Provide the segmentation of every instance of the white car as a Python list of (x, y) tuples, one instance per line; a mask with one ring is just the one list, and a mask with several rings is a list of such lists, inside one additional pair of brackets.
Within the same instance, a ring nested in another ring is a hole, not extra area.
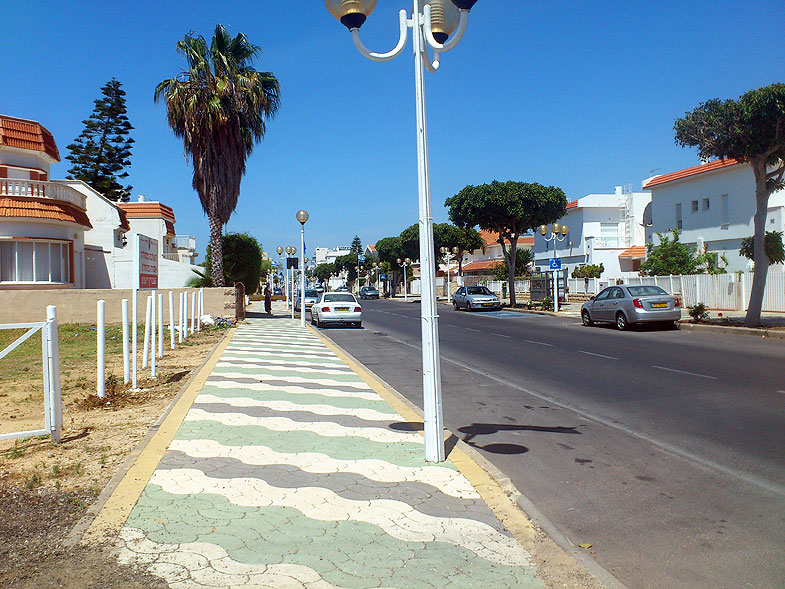
[(328, 324), (351, 324), (360, 329), (362, 322), (362, 308), (353, 294), (346, 292), (325, 292), (311, 308), (311, 322), (319, 328)]

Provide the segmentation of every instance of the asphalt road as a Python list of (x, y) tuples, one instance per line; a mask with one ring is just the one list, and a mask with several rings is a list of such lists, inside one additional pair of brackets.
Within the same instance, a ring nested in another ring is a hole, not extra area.
[[(530, 502), (521, 506), (552, 535), (569, 544), (593, 543), (591, 558), (629, 587), (781, 587), (785, 585), (785, 345), (783, 341), (682, 330), (639, 329), (623, 333), (609, 327), (583, 328), (578, 320), (545, 316), (457, 312), (440, 304), (440, 337), (445, 427), (480, 451), (508, 477)], [(363, 302), (363, 330), (327, 328), (324, 333), (421, 408), (422, 404), (419, 304), (383, 300)]]

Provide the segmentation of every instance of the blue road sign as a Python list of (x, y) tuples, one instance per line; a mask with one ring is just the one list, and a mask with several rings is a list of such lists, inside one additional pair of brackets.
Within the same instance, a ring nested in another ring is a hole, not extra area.
[(360, 262), (361, 263), (366, 261), (366, 259), (364, 255), (358, 255), (358, 262)]
[(561, 270), (561, 259), (559, 258), (551, 258), (549, 261), (549, 268), (552, 270)]
[(386, 274), (380, 274), (379, 278), (382, 280), (386, 280)]

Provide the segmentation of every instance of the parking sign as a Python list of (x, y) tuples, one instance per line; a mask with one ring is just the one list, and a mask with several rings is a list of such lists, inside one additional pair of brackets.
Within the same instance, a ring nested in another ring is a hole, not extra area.
[(551, 258), (549, 262), (550, 262), (549, 268), (552, 270), (561, 270), (561, 259), (559, 258)]

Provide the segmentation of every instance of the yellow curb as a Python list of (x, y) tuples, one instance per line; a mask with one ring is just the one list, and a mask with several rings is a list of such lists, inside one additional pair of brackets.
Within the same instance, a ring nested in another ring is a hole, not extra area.
[[(514, 537), (520, 542), (530, 545), (537, 533), (529, 518), (517, 505), (492, 475), (464, 450), (465, 443), (459, 439), (447, 457), (466, 478), (497, 517)], [(409, 423), (423, 423), (423, 418), (410, 401), (402, 396), (320, 332), (308, 325), (324, 344), (343, 361), (396, 411)], [(517, 489), (513, 489), (512, 493), (517, 493)], [(448, 438), (453, 436), (448, 432)]]
[(161, 424), (158, 430), (112, 493), (100, 511), (82, 536), (80, 542), (83, 545), (99, 544), (116, 537), (145, 488), (199, 392), (231, 340), (236, 330), (231, 330), (217, 347)]

